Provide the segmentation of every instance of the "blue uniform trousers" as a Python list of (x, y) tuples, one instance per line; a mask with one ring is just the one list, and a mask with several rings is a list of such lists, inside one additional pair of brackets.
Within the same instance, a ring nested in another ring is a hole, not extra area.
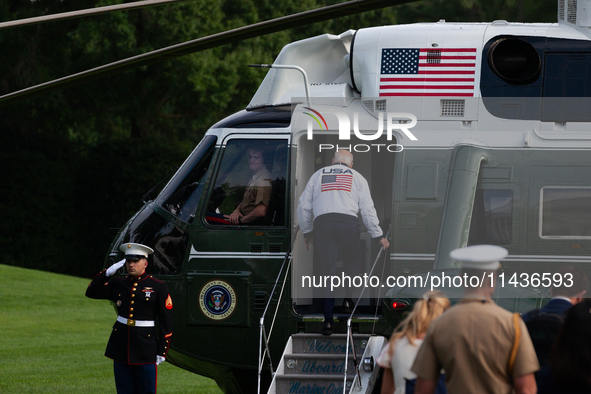
[(115, 361), (114, 362), (114, 371), (117, 394), (155, 394), (157, 385), (157, 367), (155, 363), (149, 364), (131, 365)]

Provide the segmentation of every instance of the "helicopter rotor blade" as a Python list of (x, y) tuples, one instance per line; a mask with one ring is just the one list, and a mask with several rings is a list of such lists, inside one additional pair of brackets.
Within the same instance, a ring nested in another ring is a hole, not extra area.
[(87, 16), (103, 14), (118, 11), (123, 11), (170, 3), (184, 2), (190, 0), (145, 0), (131, 3), (127, 3), (93, 8), (62, 13), (9, 21), (0, 23), (0, 30), (15, 27), (20, 27), (30, 25), (69, 19)]
[(91, 69), (0, 96), (0, 107), (11, 104), (19, 100), (31, 98), (41, 94), (84, 83), (161, 61), (178, 57), (235, 42), (297, 27), (372, 10), (408, 3), (417, 0), (354, 0), (348, 2), (337, 4), (257, 23), (204, 37), (167, 47), (111, 63)]

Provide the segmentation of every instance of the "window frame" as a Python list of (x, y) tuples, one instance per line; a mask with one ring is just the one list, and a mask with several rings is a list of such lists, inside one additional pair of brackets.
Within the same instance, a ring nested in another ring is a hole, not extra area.
[(552, 240), (561, 239), (567, 239), (571, 240), (575, 239), (584, 240), (591, 240), (591, 235), (587, 236), (577, 235), (543, 235), (543, 226), (544, 200), (543, 198), (545, 189), (588, 189), (591, 193), (591, 186), (569, 186), (547, 185), (542, 187), (541, 188), (539, 194), (539, 211), (538, 230), (538, 234), (539, 238), (544, 239)]
[[(188, 216), (193, 218), (193, 220), (185, 220), (181, 218), (181, 214), (186, 204), (198, 188), (190, 194), (188, 198), (183, 203), (183, 205), (178, 214), (173, 212), (166, 206), (169, 201), (179, 190), (179, 189), (192, 174), (194, 170), (201, 162), (209, 157), (209, 163), (208, 167), (201, 177), (205, 187), (205, 182), (207, 182), (208, 173), (212, 170), (212, 164), (215, 164), (216, 149), (218, 137), (214, 135), (206, 135), (195, 148), (170, 180), (164, 187), (154, 201), (157, 205), (183, 223), (187, 225), (191, 225), (195, 222), (194, 218), (197, 216), (199, 208), (199, 202), (204, 191), (204, 189), (201, 190), (199, 197), (195, 200), (196, 204), (195, 211)], [(203, 151), (200, 155), (196, 152), (201, 149)]]
[[(273, 133), (234, 133), (224, 136), (219, 145), (218, 159), (216, 161), (214, 169), (210, 175), (209, 188), (206, 195), (205, 205), (203, 203), (203, 209), (200, 213), (200, 220), (203, 225), (211, 230), (238, 229), (250, 230), (255, 229), (287, 229), (290, 222), (289, 212), (290, 206), (290, 182), (291, 160), (291, 134)], [(261, 140), (281, 140), (285, 141), (288, 155), (286, 173), (286, 182), (284, 218), (284, 225), (274, 225), (276, 226), (264, 224), (260, 225), (252, 224), (235, 225), (231, 224), (218, 225), (208, 222), (206, 218), (208, 204), (217, 181), (222, 165), (226, 151), (225, 150), (227, 146), (232, 140), (248, 140), (252, 141)]]

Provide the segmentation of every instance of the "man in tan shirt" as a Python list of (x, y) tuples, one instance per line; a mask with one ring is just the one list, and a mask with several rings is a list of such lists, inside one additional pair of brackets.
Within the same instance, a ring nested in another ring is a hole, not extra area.
[(537, 358), (525, 324), (519, 317), (520, 338), (512, 367), (510, 367), (510, 358), (516, 334), (513, 318), (513, 314), (496, 305), (491, 299), (494, 292), (494, 281), (491, 286), (491, 276), (496, 279), (496, 271), (500, 265), (499, 261), (507, 256), (507, 251), (502, 247), (487, 245), (477, 245), (451, 251), (451, 257), (462, 262), (462, 269), (469, 277), (473, 275), (486, 279), (481, 287), (466, 287), (465, 298), (432, 323), (428, 330), (422, 346), (411, 369), (418, 375), (415, 394), (430, 394), (435, 392), (441, 369), (445, 369), (446, 376), (445, 383), (450, 393), (512, 393), (514, 389), (517, 394), (536, 393), (537, 389), (534, 374), (539, 368)]
[(249, 149), (249, 169), (253, 172), (253, 176), (248, 184), (242, 201), (230, 215), (224, 215), (227, 220), (232, 224), (259, 224), (261, 220), (265, 217), (269, 205), (272, 189), (270, 180), (271, 176), (264, 163), (263, 153), (263, 149)]

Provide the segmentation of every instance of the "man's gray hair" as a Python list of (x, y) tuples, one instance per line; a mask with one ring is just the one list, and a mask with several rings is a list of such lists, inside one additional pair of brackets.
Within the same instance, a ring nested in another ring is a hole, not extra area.
[(344, 150), (339, 150), (335, 152), (334, 161), (337, 162), (341, 162), (346, 164), (350, 167), (353, 163), (353, 158), (352, 154), (348, 151)]

